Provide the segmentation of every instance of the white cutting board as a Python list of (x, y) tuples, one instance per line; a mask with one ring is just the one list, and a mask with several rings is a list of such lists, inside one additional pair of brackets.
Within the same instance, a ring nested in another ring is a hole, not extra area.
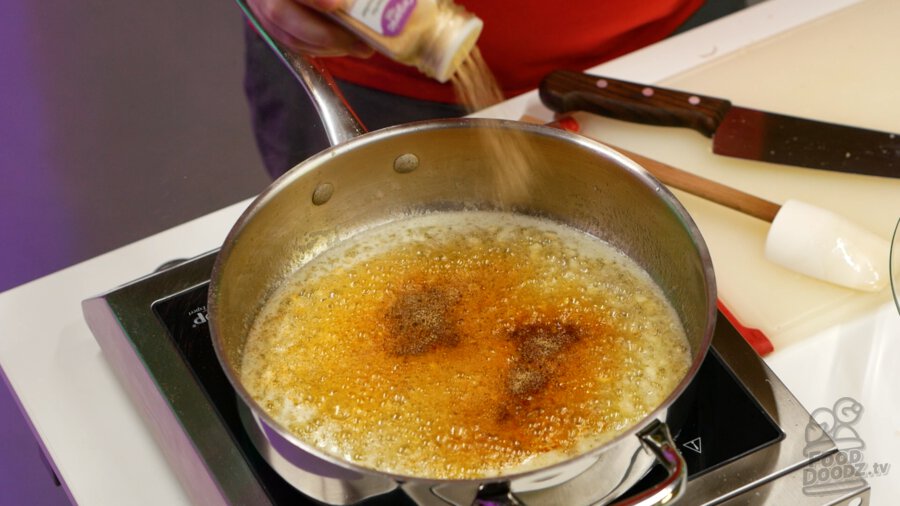
[[(709, 63), (656, 84), (663, 86), (728, 99), (737, 105), (880, 130), (900, 133), (900, 10), (900, 2), (893, 0), (868, 0), (718, 59), (711, 47)], [(792, 273), (763, 259), (763, 247), (769, 224), (676, 191), (699, 226), (709, 246), (716, 271), (720, 299), (744, 326), (760, 329), (778, 350), (835, 324), (872, 311), (891, 299), (890, 287), (875, 295), (837, 287)], [(779, 203), (791, 197), (831, 210), (889, 240), (900, 213), (900, 179), (840, 174), (733, 159), (711, 154), (711, 141), (692, 131), (631, 124), (578, 113), (583, 133)]]

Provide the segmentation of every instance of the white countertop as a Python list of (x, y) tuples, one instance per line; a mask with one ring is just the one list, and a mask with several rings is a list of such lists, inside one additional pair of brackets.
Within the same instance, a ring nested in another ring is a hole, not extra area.
[[(0, 294), (0, 366), (71, 497), (80, 504), (186, 504), (188, 500), (149, 432), (110, 369), (81, 315), (81, 301), (151, 272), (166, 260), (194, 256), (218, 247), (247, 202), (240, 203)], [(893, 364), (900, 360), (900, 318), (891, 302), (878, 300), (846, 319), (810, 333), (794, 329), (789, 343), (766, 360), (809, 410), (831, 406), (839, 397), (850, 396), (866, 408), (857, 430), (866, 444), (867, 463), (900, 463), (900, 425), (900, 390), (892, 388), (900, 379)], [(852, 14), (859, 4), (886, 4), (892, 0), (772, 0), (599, 67), (598, 73), (641, 82), (658, 82), (677, 78), (691, 69), (708, 67), (713, 61), (740, 62), (742, 52), (755, 44), (777, 40), (798, 28)], [(550, 118), (533, 92), (486, 111), (486, 115), (518, 118), (524, 113)], [(873, 504), (886, 505), (900, 495), (900, 480), (891, 475), (872, 478)], [(900, 47), (900, 36), (892, 34), (893, 49)], [(873, 67), (871, 79), (878, 79), (878, 69)]]

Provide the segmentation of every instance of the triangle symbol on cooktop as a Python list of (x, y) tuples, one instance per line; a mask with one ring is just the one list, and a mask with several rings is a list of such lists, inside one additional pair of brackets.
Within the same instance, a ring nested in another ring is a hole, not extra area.
[(684, 447), (693, 451), (699, 454), (702, 453), (701, 437), (700, 436), (683, 444)]

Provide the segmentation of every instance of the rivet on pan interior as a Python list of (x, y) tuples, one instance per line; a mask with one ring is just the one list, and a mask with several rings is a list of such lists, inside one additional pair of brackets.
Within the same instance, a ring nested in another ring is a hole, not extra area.
[(326, 203), (332, 196), (334, 192), (334, 186), (330, 183), (320, 183), (315, 189), (312, 195), (312, 203), (315, 205), (321, 205)]
[(414, 171), (418, 167), (419, 161), (418, 157), (410, 152), (397, 157), (394, 161), (394, 170), (398, 173), (408, 173)]

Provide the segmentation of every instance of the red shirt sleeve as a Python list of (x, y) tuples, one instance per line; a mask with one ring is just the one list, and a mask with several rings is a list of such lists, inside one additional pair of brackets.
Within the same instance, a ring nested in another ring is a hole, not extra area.
[[(703, 0), (566, 0), (560, 3), (542, 0), (457, 0), (459, 4), (484, 20), (484, 28), (477, 45), (508, 98), (533, 89), (547, 73), (559, 69), (580, 71), (663, 39), (671, 33), (703, 4)], [(456, 102), (451, 85), (439, 83), (425, 76), (415, 69), (392, 61), (379, 54), (367, 59), (347, 57), (323, 59), (324, 63), (336, 77), (361, 85), (414, 98), (451, 103)]]

